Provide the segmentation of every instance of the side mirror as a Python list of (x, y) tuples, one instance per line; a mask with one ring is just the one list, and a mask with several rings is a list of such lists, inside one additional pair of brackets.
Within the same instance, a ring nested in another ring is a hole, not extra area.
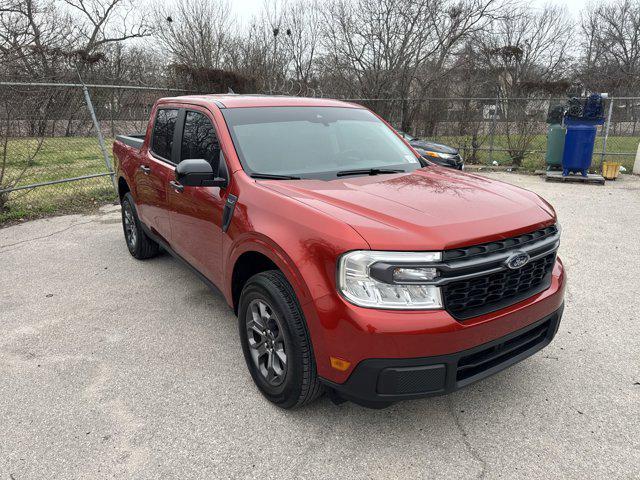
[(203, 159), (188, 159), (180, 162), (176, 168), (175, 173), (176, 179), (181, 185), (188, 186), (219, 187), (225, 187), (228, 181), (224, 178), (215, 176), (212, 167), (209, 162)]

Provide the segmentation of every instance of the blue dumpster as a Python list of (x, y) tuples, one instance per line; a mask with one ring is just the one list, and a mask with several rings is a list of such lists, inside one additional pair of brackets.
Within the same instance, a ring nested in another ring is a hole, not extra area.
[(579, 118), (565, 117), (566, 135), (562, 160), (563, 176), (567, 176), (571, 173), (579, 173), (586, 177), (591, 164), (598, 125), (604, 124), (604, 118)]

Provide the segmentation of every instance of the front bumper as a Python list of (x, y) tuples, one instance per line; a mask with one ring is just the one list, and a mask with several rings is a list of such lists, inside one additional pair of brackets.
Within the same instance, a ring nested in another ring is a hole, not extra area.
[[(350, 385), (360, 385), (360, 371), (367, 371), (377, 366), (378, 374), (383, 368), (428, 365), (440, 363), (451, 366), (462, 353), (472, 352), (480, 346), (495, 344), (517, 332), (525, 332), (530, 327), (562, 310), (566, 280), (562, 261), (557, 257), (552, 273), (552, 280), (549, 288), (529, 298), (502, 309), (463, 321), (455, 320), (446, 310), (420, 311), (405, 311), (381, 310), (358, 307), (349, 303), (337, 294), (328, 294), (302, 305), (312, 339), (318, 375), (329, 386), (348, 395), (370, 398), (374, 401), (395, 401), (388, 397), (378, 397), (389, 394), (377, 390), (378, 380), (377, 375), (363, 377), (370, 385), (364, 389), (351, 389)], [(456, 381), (456, 386), (449, 381), (442, 387), (432, 390), (401, 394), (398, 399), (414, 398), (447, 392), (471, 382)], [(346, 361), (351, 365), (344, 371), (334, 368), (331, 363), (332, 357)], [(443, 375), (434, 368), (434, 375)], [(454, 360), (444, 362), (443, 358)]]
[(418, 358), (377, 358), (364, 360), (357, 365), (346, 382), (339, 384), (323, 379), (324, 383), (344, 399), (369, 406), (382, 405), (395, 401), (440, 395), (452, 392), (496, 373), (532, 355), (549, 344), (557, 332), (564, 306), (563, 305), (553, 313), (519, 330), (476, 347), (449, 354)]

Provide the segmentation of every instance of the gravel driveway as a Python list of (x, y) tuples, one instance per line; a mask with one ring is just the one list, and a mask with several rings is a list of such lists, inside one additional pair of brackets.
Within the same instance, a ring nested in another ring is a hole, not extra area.
[(301, 411), (282, 411), (266, 402), (252, 384), (242, 358), (234, 316), (220, 295), (213, 294), (189, 271), (167, 255), (140, 263), (125, 250), (117, 207), (109, 207), (92, 216), (67, 216), (30, 222), (0, 231), (0, 479), (187, 478), (306, 478), (347, 479), (372, 478), (640, 478), (640, 179), (629, 177), (600, 186), (545, 183), (536, 177), (491, 173), (496, 178), (539, 192), (557, 208), (564, 230), (561, 252), (569, 277), (564, 319), (554, 343), (535, 356), (485, 381), (448, 396), (397, 404), (379, 412), (348, 403), (335, 407), (326, 397)]

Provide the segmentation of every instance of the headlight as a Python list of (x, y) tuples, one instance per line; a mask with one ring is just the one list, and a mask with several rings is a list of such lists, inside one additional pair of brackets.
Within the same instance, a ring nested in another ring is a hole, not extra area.
[(452, 159), (456, 158), (457, 154), (452, 154), (429, 151), (425, 151), (425, 155), (437, 158), (446, 159)]
[(439, 287), (427, 284), (438, 276), (437, 270), (429, 264), (441, 261), (441, 252), (397, 252), (375, 251), (351, 251), (340, 257), (338, 264), (338, 287), (343, 296), (353, 304), (364, 307), (386, 309), (442, 309), (442, 299)]

